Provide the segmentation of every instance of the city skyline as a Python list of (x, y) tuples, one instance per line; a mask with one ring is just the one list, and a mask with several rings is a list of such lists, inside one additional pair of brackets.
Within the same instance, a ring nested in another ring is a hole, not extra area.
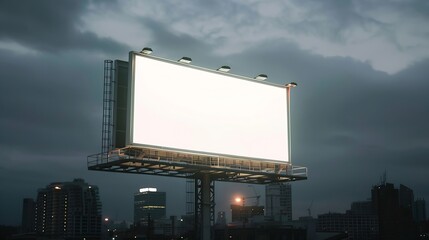
[[(87, 171), (86, 157), (101, 151), (103, 59), (127, 60), (129, 50), (138, 51), (147, 46), (153, 48), (155, 56), (176, 59), (186, 56), (191, 57), (196, 65), (214, 69), (224, 65), (231, 66), (231, 73), (252, 77), (264, 72), (268, 77), (267, 81), (280, 84), (293, 81), (299, 84), (292, 92), (292, 163), (309, 168), (308, 180), (293, 183), (293, 216), (304, 216), (311, 202), (313, 215), (330, 211), (344, 212), (352, 201), (367, 197), (367, 189), (376, 184), (380, 176), (387, 170), (388, 182), (402, 183), (415, 191), (416, 198), (429, 199), (427, 177), (429, 149), (428, 142), (429, 101), (427, 96), (429, 69), (429, 45), (426, 25), (429, 14), (429, 5), (418, 1), (388, 1), (377, 3), (368, 1), (326, 2), (321, 3), (317, 1), (259, 2), (245, 3), (241, 1), (208, 3), (142, 2), (129, 2), (65, 1), (60, 3), (45, 0), (21, 3), (6, 0), (0, 3), (0, 107), (0, 154), (1, 224), (20, 224), (21, 199), (34, 196), (36, 189), (50, 182), (82, 178), (100, 187), (100, 199), (105, 199), (103, 214), (120, 219), (132, 219), (132, 195), (140, 186), (154, 186), (182, 199), (184, 203), (167, 199), (167, 205), (175, 206), (167, 215), (176, 215), (185, 212), (185, 180), (139, 175), (118, 174)], [(216, 202), (226, 202), (216, 206), (216, 211), (226, 211), (234, 196), (253, 194), (246, 184), (216, 183)], [(130, 202), (128, 208), (118, 213), (117, 206)], [(264, 185), (256, 185), (256, 190), (262, 192)]]
[[(396, 235), (408, 236), (403, 239), (411, 239), (413, 235), (427, 233), (427, 222), (425, 207), (425, 201), (421, 199), (414, 200), (414, 191), (403, 184), (399, 184), (399, 188), (395, 188), (395, 184), (383, 181), (371, 188), (371, 198), (364, 201), (353, 201), (350, 205), (350, 209), (343, 213), (330, 212), (318, 214), (316, 218), (311, 217), (310, 207), (308, 216), (300, 216), (292, 221), (289, 210), (290, 206), (291, 189), (289, 184), (269, 184), (266, 189), (267, 198), (272, 198), (265, 206), (258, 205), (259, 199), (253, 204), (245, 205), (245, 201), (258, 196), (235, 198), (235, 204), (231, 204), (231, 220), (226, 219), (225, 211), (217, 211), (218, 217), (214, 229), (227, 229), (245, 225), (256, 229), (258, 225), (277, 226), (299, 226), (307, 229), (307, 237), (320, 233), (348, 233), (350, 239), (379, 239), (390, 239)], [(30, 235), (34, 234), (52, 236), (81, 234), (88, 237), (105, 236), (100, 231), (101, 222), (110, 227), (102, 229), (113, 229), (114, 233), (119, 227), (118, 235), (136, 234), (136, 230), (145, 232), (144, 228), (155, 222), (154, 232), (158, 234), (185, 234), (192, 229), (192, 215), (166, 216), (166, 193), (150, 187), (141, 188), (134, 195), (134, 219), (133, 223), (117, 219), (101, 218), (101, 202), (98, 196), (98, 187), (88, 183), (83, 179), (75, 179), (71, 182), (52, 182), (44, 188), (39, 188), (36, 201), (29, 198), (23, 199), (22, 225), (19, 232)], [(171, 227), (174, 221), (179, 227)], [(401, 229), (397, 225), (397, 221), (401, 222)]]
[[(235, 206), (255, 207), (272, 208), (272, 203), (262, 202), (259, 201), (259, 197), (268, 195), (272, 198), (273, 196), (280, 197), (275, 207), (277, 211), (283, 209), (280, 205), (280, 201), (284, 201), (291, 198), (292, 192), (290, 183), (275, 183), (266, 185), (265, 194), (259, 195), (252, 195), (251, 192), (248, 196), (240, 195), (235, 195), (235, 199), (229, 202), (231, 208)], [(165, 214), (168, 204), (164, 204), (168, 198), (168, 192), (163, 192), (154, 187), (143, 186), (138, 192), (134, 192), (133, 197), (133, 216), (129, 219), (117, 219), (113, 216), (108, 216), (102, 213), (103, 219), (106, 218), (112, 221), (118, 222), (123, 221), (128, 221), (135, 224), (137, 200), (136, 196), (154, 193), (157, 196), (152, 196), (147, 204), (151, 205), (156, 203), (162, 205), (164, 214), (162, 218), (166, 219), (174, 215)], [(396, 183), (386, 182), (385, 176), (383, 176), (380, 182), (372, 185), (372, 190), (380, 186), (388, 185), (392, 187), (398, 186), (398, 189), (407, 191), (406, 196), (412, 195), (413, 196), (410, 200), (403, 196), (402, 199), (406, 199), (408, 204), (400, 203), (403, 205), (411, 208), (412, 203), (420, 204), (419, 213), (413, 213), (418, 221), (428, 220), (426, 217), (427, 212), (421, 212), (421, 208), (426, 209), (425, 199), (416, 197), (414, 201), (414, 191), (401, 183)], [(264, 215), (272, 221), (284, 222), (296, 220), (302, 217), (306, 217), (310, 216), (316, 218), (320, 215), (333, 214), (342, 214), (349, 211), (347, 208), (343, 211), (335, 211), (321, 212), (317, 214), (311, 214), (312, 205), (307, 208), (308, 214), (301, 215), (293, 217), (287, 214), (282, 217), (286, 218), (281, 220), (280, 216), (274, 217), (275, 214), (271, 213), (269, 209), (264, 209)], [(347, 203), (349, 207), (356, 203), (370, 202), (371, 198), (371, 189), (368, 187), (366, 198), (355, 199), (348, 203)], [(222, 211), (227, 223), (234, 222), (233, 217), (229, 214), (225, 215), (225, 211), (221, 210), (215, 210), (217, 214)], [(34, 205), (37, 198), (26, 198), (22, 199), (24, 205), (22, 205), (22, 212), (30, 199)], [(47, 186), (52, 188), (63, 183), (56, 181), (48, 184)], [(293, 210), (293, 203), (288, 200), (284, 204)], [(40, 195), (40, 191), (45, 189), (41, 187), (35, 191), (37, 196)], [(186, 216), (186, 212), (180, 212), (176, 217)], [(73, 182), (80, 181), (84, 182), (84, 179), (74, 179)], [(279, 186), (288, 187), (280, 191)], [(252, 194), (258, 194), (255, 189)], [(26, 216), (22, 215), (22, 222)], [(176, 201), (178, 200), (173, 197), (169, 197)], [(158, 201), (154, 201), (153, 199), (159, 198)], [(225, 202), (219, 202), (219, 204), (225, 204)], [(160, 218), (159, 213), (156, 218)], [(254, 185), (247, 185), (249, 186), (254, 187)], [(100, 199), (102, 205), (102, 199)]]

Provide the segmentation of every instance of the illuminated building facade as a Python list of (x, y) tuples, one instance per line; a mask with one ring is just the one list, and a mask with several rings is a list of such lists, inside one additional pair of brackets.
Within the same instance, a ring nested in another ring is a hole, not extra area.
[(156, 188), (141, 188), (138, 192), (134, 194), (134, 225), (143, 225), (147, 224), (149, 219), (154, 220), (162, 219), (166, 218), (166, 192), (158, 192)]
[(80, 239), (100, 239), (101, 229), (101, 204), (97, 187), (89, 184), (82, 179), (76, 179), (72, 182), (58, 182), (52, 183), (45, 188), (38, 190), (38, 194), (36, 202), (35, 221), (36, 234), (49, 238)]

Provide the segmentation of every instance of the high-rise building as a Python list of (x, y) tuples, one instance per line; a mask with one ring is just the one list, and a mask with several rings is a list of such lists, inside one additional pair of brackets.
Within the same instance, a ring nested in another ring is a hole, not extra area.
[(399, 203), (401, 207), (407, 208), (411, 209), (414, 202), (414, 195), (413, 190), (404, 185), (400, 184), (399, 191)]
[(426, 220), (426, 204), (424, 199), (418, 199), (414, 202), (413, 207), (413, 217), (414, 221), (418, 223), (427, 221)]
[[(414, 200), (413, 190), (401, 184), (397, 190), (392, 183), (387, 183), (384, 178), (380, 185), (374, 186), (371, 190), (371, 201), (362, 201), (352, 203), (351, 208), (344, 213), (332, 213), (322, 214), (318, 216), (318, 221), (317, 230), (321, 232), (347, 232), (348, 239), (359, 240), (377, 239), (384, 240), (400, 240), (417, 239), (417, 225), (413, 222), (412, 213), (412, 206), (417, 204)], [(422, 225), (423, 232), (424, 234), (424, 226)]]
[(87, 183), (82, 179), (76, 179), (71, 182), (58, 182), (52, 183), (45, 188), (39, 189), (36, 203), (35, 220), (35, 225), (36, 233), (45, 237), (50, 238), (81, 239), (100, 239), (101, 229), (101, 203), (99, 198), (98, 187)]
[(327, 213), (318, 215), (317, 222), (317, 231), (322, 232), (346, 232), (347, 230), (346, 214), (342, 213), (332, 213), (331, 212)]
[(292, 221), (292, 192), (291, 185), (287, 183), (273, 183), (267, 185), (265, 190), (266, 194), (265, 203), (266, 201), (266, 206), (265, 210), (266, 212), (266, 216), (271, 217), (275, 221), (284, 222), (288, 221)]
[(379, 219), (379, 228), (380, 240), (387, 239), (397, 239), (398, 233), (395, 219), (396, 219), (398, 215), (399, 203), (399, 194), (397, 189), (395, 189), (393, 184), (387, 183), (386, 183), (373, 187), (371, 191), (372, 196), (372, 200), (374, 207)]
[(360, 240), (358, 239), (367, 240), (374, 239), (378, 239), (378, 219), (371, 201), (360, 201), (358, 202), (353, 202), (351, 205), (351, 209), (346, 212), (348, 223), (348, 231), (349, 239)]
[(134, 225), (143, 225), (147, 224), (149, 219), (151, 220), (166, 219), (166, 192), (158, 192), (156, 188), (141, 188), (138, 192), (134, 194)]
[(389, 239), (389, 240), (400, 239), (415, 239), (415, 227), (412, 218), (412, 209), (409, 202), (413, 199), (412, 190), (402, 185), (400, 186), (400, 190), (394, 188), (394, 184), (384, 182), (381, 184), (373, 187), (371, 192), (372, 196), (372, 202), (378, 218), (379, 226), (379, 234), (380, 240)]
[(358, 202), (353, 202), (351, 205), (351, 209), (348, 211), (352, 214), (357, 215), (374, 215), (375, 213), (373, 205), (371, 201), (356, 201)]
[(21, 228), (22, 233), (26, 233), (35, 232), (35, 224), (34, 226), (35, 220), (35, 213), (36, 205), (34, 200), (30, 198), (25, 198), (24, 200), (23, 198), (22, 218), (22, 230)]
[(346, 211), (346, 213), (330, 213), (322, 214), (318, 216), (317, 225), (317, 230), (321, 232), (347, 232), (349, 237), (348, 239), (359, 240), (373, 240), (378, 239), (378, 226), (377, 217), (375, 213), (371, 201), (362, 201), (360, 202), (352, 202), (350, 210)]

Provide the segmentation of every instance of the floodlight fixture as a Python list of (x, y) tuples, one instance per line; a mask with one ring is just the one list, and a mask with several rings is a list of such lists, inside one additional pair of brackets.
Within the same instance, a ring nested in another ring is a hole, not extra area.
[(257, 80), (263, 81), (267, 79), (269, 77), (265, 74), (260, 74), (254, 78)]
[(145, 47), (139, 52), (145, 54), (150, 55), (153, 51), (151, 48)]
[(140, 193), (153, 192), (157, 192), (157, 188), (140, 188), (139, 191)]
[(183, 63), (184, 63), (188, 64), (192, 62), (192, 59), (189, 57), (183, 57), (177, 61)]
[(289, 83), (285, 85), (287, 88), (292, 88), (297, 86), (297, 83), (293, 82)]
[(228, 72), (232, 69), (228, 66), (222, 66), (216, 70), (219, 70), (217, 71), (224, 72)]

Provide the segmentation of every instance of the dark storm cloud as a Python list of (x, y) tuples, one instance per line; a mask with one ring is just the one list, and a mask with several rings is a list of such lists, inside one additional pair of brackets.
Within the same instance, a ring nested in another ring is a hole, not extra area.
[[(350, 30), (356, 27), (363, 29), (365, 31), (375, 31), (374, 34), (383, 34), (395, 41), (394, 29), (391, 23), (379, 19), (385, 17), (382, 12), (372, 15), (367, 12), (387, 10), (391, 14), (395, 16), (403, 16), (429, 18), (429, 3), (417, 0), (411, 1), (355, 1), (351, 0), (341, 1), (331, 0), (321, 2), (308, 0), (306, 1), (293, 1), (296, 5), (306, 9), (308, 17), (289, 26), (297, 32), (310, 33), (320, 37), (327, 38), (332, 41), (338, 41), (342, 42), (347, 40), (347, 35)], [(425, 26), (414, 26), (418, 28)]]
[(178, 33), (171, 30), (168, 25), (151, 19), (145, 18), (141, 18), (140, 21), (147, 27), (152, 30), (153, 38), (154, 38), (150, 44), (154, 51), (159, 51), (166, 54), (173, 52), (190, 53), (188, 54), (196, 53), (202, 53), (204, 48), (206, 50), (210, 47), (204, 43), (199, 41), (188, 34), (184, 33)]
[[(202, 41), (190, 35), (190, 33), (181, 33), (171, 29), (168, 24), (150, 19), (144, 18), (139, 18), (139, 22), (146, 27), (153, 30), (151, 31), (152, 37), (151, 41), (147, 42), (147, 47), (151, 47), (154, 51), (155, 55), (169, 59), (179, 59), (184, 56), (192, 58), (194, 64), (203, 67), (215, 69), (223, 65), (231, 65), (231, 59), (228, 57), (222, 57), (212, 54), (213, 50), (218, 47), (220, 43), (211, 43)], [(142, 46), (138, 46), (137, 49)]]
[(416, 16), (425, 18), (429, 18), (429, 4), (427, 1), (413, 0), (400, 0), (398, 1), (385, 1), (381, 2), (369, 1), (364, 2), (367, 4), (362, 4), (359, 6), (364, 7), (366, 8), (364, 9), (379, 8), (388, 8), (393, 9), (399, 12), (402, 12), (410, 16)]
[(101, 91), (98, 84), (101, 78), (92, 72), (102, 74), (102, 62), (93, 62), (77, 58), (72, 63), (60, 56), (24, 56), (2, 50), (0, 61), (0, 79), (2, 79), (2, 87), (0, 91), (0, 104), (2, 111), (0, 118), (0, 126), (2, 134), (0, 136), (0, 146), (5, 149), (13, 149), (19, 151), (28, 151), (34, 153), (74, 152), (88, 150), (89, 146), (95, 146), (91, 143), (99, 135), (91, 129), (99, 129), (99, 124), (94, 122), (102, 119), (96, 114), (101, 112)]
[(369, 28), (372, 24), (379, 25), (381, 23), (373, 19), (362, 16), (357, 10), (353, 1), (325, 1), (321, 2), (309, 1), (294, 1), (297, 5), (308, 10), (307, 15), (309, 17), (290, 25), (290, 27), (297, 33), (301, 33), (313, 35), (328, 39), (335, 42), (344, 42), (345, 40), (343, 35), (345, 31), (356, 26), (365, 28)]
[[(428, 74), (427, 69), (429, 61), (422, 62), (404, 71), (392, 76), (375, 71), (367, 64), (358, 62), (348, 58), (326, 58), (309, 54), (296, 49), (283, 46), (286, 51), (279, 53), (265, 49), (246, 58), (255, 61), (260, 61), (264, 58), (273, 63), (268, 66), (267, 73), (272, 70), (273, 74), (269, 74), (270, 79), (283, 79), (283, 83), (296, 80), (300, 85), (294, 91), (293, 105), (298, 115), (293, 116), (294, 124), (303, 125), (302, 121), (312, 121), (304, 130), (307, 134), (316, 132), (327, 133), (316, 136), (316, 140), (326, 141), (328, 136), (353, 131), (351, 135), (356, 140), (369, 136), (369, 143), (374, 139), (380, 143), (393, 144), (399, 146), (405, 143), (410, 144), (410, 138), (416, 141), (425, 140), (429, 130), (424, 127), (426, 121), (429, 117), (429, 104), (424, 89), (428, 88), (429, 84), (423, 77)], [(258, 68), (255, 65), (252, 69)]]
[[(309, 167), (309, 179), (301, 183), (295, 183), (294, 194), (301, 195), (296, 201), (298, 208), (306, 209), (310, 203), (311, 199), (315, 199), (315, 205), (321, 212), (338, 209), (334, 206), (348, 207), (351, 202), (368, 198), (371, 186), (377, 184), (380, 176), (387, 170), (390, 181), (395, 183), (412, 184), (416, 194), (425, 196), (429, 195), (424, 182), (424, 173), (415, 170), (429, 169), (429, 129), (427, 125), (429, 118), (429, 103), (426, 91), (429, 87), (429, 82), (425, 79), (429, 74), (429, 60), (422, 61), (395, 75), (390, 75), (373, 70), (370, 65), (347, 58), (338, 57), (324, 58), (301, 50), (292, 44), (277, 41), (268, 43), (265, 48), (256, 48), (244, 54), (233, 56), (233, 62), (239, 63), (240, 74), (253, 76), (262, 64), (271, 81), (284, 84), (293, 81), (298, 82), (298, 87), (292, 91), (292, 157), (294, 164)], [(321, 206), (330, 202), (330, 206)]]
[(85, 31), (80, 31), (79, 28), (82, 24), (81, 17), (86, 10), (90, 1), (74, 1), (70, 0), (62, 1), (49, 0), (45, 1), (33, 1), (0, 1), (0, 40), (7, 41), (16, 42), (24, 46), (41, 51), (55, 52), (67, 50), (91, 50), (111, 52), (116, 53), (128, 50), (124, 45), (108, 38), (101, 38), (91, 32)]

